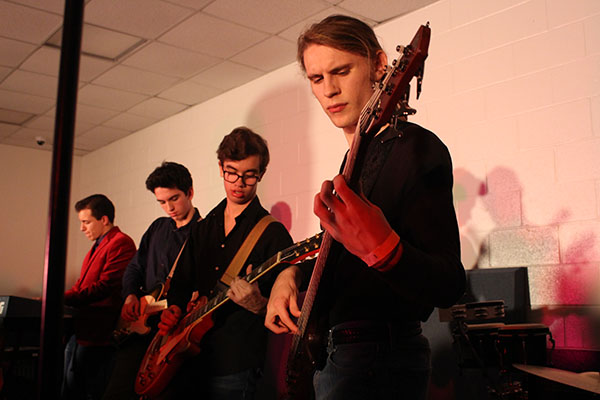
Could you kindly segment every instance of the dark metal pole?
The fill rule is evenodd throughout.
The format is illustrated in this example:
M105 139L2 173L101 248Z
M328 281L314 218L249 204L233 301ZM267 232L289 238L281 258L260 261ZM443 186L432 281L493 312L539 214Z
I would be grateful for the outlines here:
M38 399L60 398L64 359L62 338L67 239L74 135L83 16L84 0L65 0L63 30L55 123L48 223L46 243L41 328L40 357L38 367Z

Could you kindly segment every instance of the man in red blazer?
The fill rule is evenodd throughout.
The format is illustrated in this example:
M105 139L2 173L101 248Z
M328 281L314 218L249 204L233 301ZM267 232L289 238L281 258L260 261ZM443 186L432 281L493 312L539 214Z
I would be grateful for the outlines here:
M115 211L112 202L104 195L96 194L79 201L75 206L81 225L80 229L94 244L84 259L79 278L73 286L65 292L65 304L76 309L73 322L75 334L70 339L65 350L65 376L63 384L63 399L100 399L104 391L112 361L113 349L110 343L110 335L115 326L120 310L122 277L125 269L136 250L133 240L113 224Z

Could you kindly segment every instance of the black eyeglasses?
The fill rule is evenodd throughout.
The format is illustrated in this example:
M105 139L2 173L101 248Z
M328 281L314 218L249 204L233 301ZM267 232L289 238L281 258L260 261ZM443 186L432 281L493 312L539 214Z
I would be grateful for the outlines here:
M223 174L224 180L230 183L235 183L240 177L245 185L251 186L255 185L258 181L260 176L258 175L240 175L234 172L228 171L223 169Z

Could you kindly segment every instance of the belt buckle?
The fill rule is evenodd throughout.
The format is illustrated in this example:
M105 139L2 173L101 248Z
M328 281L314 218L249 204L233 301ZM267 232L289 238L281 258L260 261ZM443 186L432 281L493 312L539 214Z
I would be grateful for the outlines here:
M330 328L328 332L327 343L327 351L329 355L335 351L335 347L333 337L333 330L331 329Z

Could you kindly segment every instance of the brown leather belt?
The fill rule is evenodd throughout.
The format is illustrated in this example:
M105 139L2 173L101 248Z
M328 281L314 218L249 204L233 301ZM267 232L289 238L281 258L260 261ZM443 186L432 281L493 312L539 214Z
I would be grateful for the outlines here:
M329 332L328 343L333 346L345 344L372 342L389 343L395 343L404 338L410 337L418 335L422 332L420 322L417 321L399 323L395 322L383 323L385 322L368 322L352 324L342 324L333 328Z

